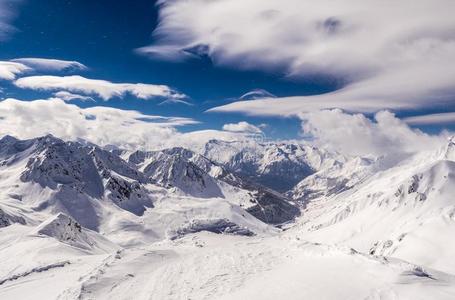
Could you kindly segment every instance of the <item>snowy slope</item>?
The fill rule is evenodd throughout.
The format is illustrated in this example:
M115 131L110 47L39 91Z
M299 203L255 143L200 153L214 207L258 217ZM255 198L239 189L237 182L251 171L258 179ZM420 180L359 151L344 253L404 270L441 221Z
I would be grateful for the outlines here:
M49 264L39 272L35 271L13 280L6 280L0 287L0 298L5 299L34 299L39 298L56 299L254 299L453 299L455 292L455 279L453 275L422 267L400 260L368 256L346 247L339 247L308 243L288 234L278 237L259 238L255 237L222 236L209 233L199 233L178 240L141 247L115 251L107 255L78 255L62 250L59 263ZM33 293L23 292L33 289ZM41 252L40 257L47 256Z
M349 190L330 196L319 197L308 202L299 227L292 229L300 232L304 238L320 242L344 244L367 253L397 257L446 272L455 273L455 265L451 257L455 247L455 243L451 242L455 227L455 178L454 143L450 140L444 148L431 153L420 153L412 156L396 166L375 174Z

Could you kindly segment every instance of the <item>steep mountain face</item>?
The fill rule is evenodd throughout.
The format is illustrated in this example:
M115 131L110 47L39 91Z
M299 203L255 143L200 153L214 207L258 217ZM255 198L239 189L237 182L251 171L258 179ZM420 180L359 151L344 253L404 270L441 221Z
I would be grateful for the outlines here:
M307 202L303 215L302 225L298 229L305 233L305 239L328 243L341 243L370 254L392 256L422 264L448 272L455 272L455 265L449 257L455 250L455 244L449 241L455 229L455 161L453 156L455 145L451 139L446 146L435 152L412 155L397 166L376 172L349 189L337 194L324 194Z
M119 248L95 232L92 232L84 228L76 221L70 217L62 213L58 213L57 215L51 217L32 230L30 235L43 236L49 237L61 242L83 250L95 250L105 248L107 247L113 249Z
M212 140L206 144L202 154L209 159L222 165L230 172L243 176L279 192L286 192L291 189L304 178L314 173L327 165L335 164L337 157L332 153L306 145L283 143L279 144L273 143L231 142Z
M206 172L191 161L180 152L169 153L165 152L156 152L152 154L149 163L143 169L144 174L150 178L156 183L168 188L171 187L176 187L186 194L196 197L208 198L215 197L223 197L222 192L215 179Z
M244 179L228 171L222 166L214 162L203 156L183 148L176 147L160 151L148 152L142 152L138 151L130 155L129 162L133 163L156 183L168 188L175 187L184 193L197 197L206 197L239 198L238 194L243 193L240 205L253 215L264 222L272 224L278 224L290 221L300 214L299 209L288 201L288 199L282 195L269 189Z
M65 142L50 136L24 141L20 141L8 136L0 141L2 165L11 170L18 167L19 182L32 184L26 188L33 190L38 185L41 189L38 197L24 194L23 201L33 205L39 211L44 210L63 211L76 218L86 227L96 230L99 225L98 211L101 199L107 199L121 208L129 211L137 215L141 215L147 207L152 207L152 200L140 184L147 182L145 177L132 166L111 153L92 146L86 146L73 142ZM23 194L25 187L19 188L16 194Z

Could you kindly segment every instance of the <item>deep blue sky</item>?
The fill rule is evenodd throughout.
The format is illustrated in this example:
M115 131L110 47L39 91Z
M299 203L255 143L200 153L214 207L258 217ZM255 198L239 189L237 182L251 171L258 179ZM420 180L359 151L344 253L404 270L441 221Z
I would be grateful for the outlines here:
M190 96L194 106L188 106L180 104L166 105L156 105L160 102L139 100L133 98L115 99L105 102L98 99L96 104L78 103L80 105L107 105L127 109L133 109L152 114L192 117L204 123L200 125L190 126L183 130L192 130L202 128L212 128L219 129L224 123L235 122L247 119L240 115L213 114L203 113L206 109L224 103L228 99L237 97L253 89L262 88L278 96L317 94L333 90L338 86L330 80L315 80L309 79L297 82L282 78L282 74L271 74L241 71L213 66L209 59L196 59L182 63L162 62L146 58L135 53L134 49L153 43L152 33L157 23L157 12L155 1L147 0L24 0L17 10L18 14L13 24L18 30L9 40L0 43L0 60L5 60L22 57L34 57L76 60L86 65L91 69L80 75L90 78L103 79L115 82L137 82L169 85ZM299 131L300 123L293 119L267 118L248 118L249 122L255 124L266 123L270 125L267 133L270 137L293 138ZM16 97L20 99L31 99L47 97L51 94L17 90L8 85L3 97Z

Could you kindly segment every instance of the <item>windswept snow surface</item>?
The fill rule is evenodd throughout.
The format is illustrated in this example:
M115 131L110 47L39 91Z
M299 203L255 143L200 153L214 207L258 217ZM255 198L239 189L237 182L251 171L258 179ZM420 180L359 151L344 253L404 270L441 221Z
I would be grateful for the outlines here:
M178 147L151 152L106 151L94 145L66 142L48 136L24 141L7 136L0 140L0 299L290 299L455 299L455 264L453 259L455 224L455 144L451 139L445 147L426 153L408 154L398 157L347 157L305 145L285 144L246 144L210 141L202 154ZM278 178L292 172L293 183L286 187L286 197L266 182L271 178ZM298 205L302 211L301 217L295 211ZM254 183L254 173L262 182ZM290 196L296 204L289 203Z
M419 266L397 259L371 256L359 253L350 248L309 243L289 234L273 237L242 237L200 232L181 239L152 244L142 247L126 249L107 254L88 255L72 253L64 248L52 250L59 251L59 264L35 273L31 266L21 273L2 269L2 276L6 279L16 275L15 279L4 281L0 289L0 298L5 299L214 299L452 299L455 294L455 275ZM41 260L48 259L51 253L40 253Z

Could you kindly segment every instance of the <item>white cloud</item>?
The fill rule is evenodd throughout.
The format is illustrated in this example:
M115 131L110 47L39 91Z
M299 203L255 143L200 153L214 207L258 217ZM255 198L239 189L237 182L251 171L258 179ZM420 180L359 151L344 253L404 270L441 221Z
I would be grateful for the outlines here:
M255 116L297 116L299 113L317 111L324 109L340 108L352 112L375 112L384 109L409 109L415 107L415 103L411 101L395 101L395 98L387 98L387 96L380 97L381 91L377 94L371 93L370 96L376 101L368 101L369 97L364 98L361 93L359 96L356 91L350 88L346 88L335 92L325 94L310 96L301 96L274 98L269 98L245 101L238 101L209 109L208 112L224 112L226 113L237 112Z
M203 153L206 145L209 141L214 140L219 140L231 142L237 141L250 142L254 145L256 142L256 138L250 134L246 134L241 132L234 132L206 129L208 130L200 130L178 134L172 139L167 142L167 147L173 147L177 146L184 147L190 149L199 153Z
M123 148L132 149L138 148L147 149L154 149L164 147L171 141L178 138L180 134L174 127L198 123L194 119L146 115L133 111L104 107L81 108L75 105L66 103L58 98L45 100L23 101L12 99L7 99L0 102L0 135L9 134L21 138L31 138L48 134L52 134L61 138L71 140L83 139L101 145L115 145Z
M172 99L167 99L159 104L157 105L166 105L181 104L189 106L193 106L194 104L187 101L185 101L181 99L176 99L170 98Z
M143 47L135 50L137 53L145 55L156 58L156 59L172 61L176 62L183 61L187 57L192 57L190 54L178 48L178 47L162 45L157 45L153 46Z
M395 117L394 114L387 111L381 111L375 114L373 121L367 118L362 114L347 114L337 109L314 112L300 114L300 116L303 121L302 126L304 134L313 138L315 143L327 147L331 148L345 154L360 155L381 155L414 152L434 149L439 144L445 143L447 137L429 135L417 130L411 129L406 123Z
M19 58L11 60L11 61L20 63L30 67L35 70L44 71L64 71L81 70L85 70L88 68L81 63L76 61L71 61L54 59L36 58Z
M223 125L223 129L224 131L235 132L247 133L254 134L263 134L262 130L258 127L247 122L243 121L242 121L238 123L230 123Z
M452 15L455 10L455 2L451 0L413 0L391 1L373 0L369 1L347 0L340 1L322 0L318 1L306 0L231 0L217 1L195 0L177 0L173 1L161 1L160 22L155 34L158 42L142 51L177 59L195 47L203 48L216 64L249 69L259 69L269 71L283 70L290 76L328 75L348 82L345 88L335 93L317 96L277 99L254 104L247 102L230 104L216 110L221 111L239 111L254 114L287 115L300 111L339 107L353 111L375 111L386 108L399 109L438 105L453 101L455 94L455 70L452 66L455 59L455 19Z
M276 96L267 91L263 89L255 89L253 90L248 92L242 95L239 99L240 100L252 100L263 99L276 98Z
M14 80L18 75L22 75L30 71L49 71L80 70L84 70L87 68L82 64L75 61L67 61L52 59L30 58L21 58L19 59L15 59L8 61L0 61L0 79L9 80Z
M136 111L124 110L107 107L98 107L82 108L56 98L45 100L23 101L13 99L0 100L0 136L8 134L22 138L29 138L51 134L67 140L83 139L102 146L113 145L127 149L142 149L149 150L180 146L201 151L206 143L213 138L229 141L252 141L252 133L257 133L258 128L245 122L234 124L226 124L223 128L231 131L203 130L184 133L177 131L179 126L197 124L195 120L187 118L146 115ZM302 126L305 136L312 137L314 144L340 151L345 154L362 155L381 155L432 150L438 145L446 142L446 136L432 136L410 128L390 112L383 111L376 114L374 122L361 114L347 114L337 109L301 114Z
M444 124L455 123L455 112L448 112L446 113L428 114L426 115L416 116L404 118L403 121L411 125L423 125Z
M21 88L25 88L37 90L64 90L72 92L81 93L87 95L96 95L105 100L108 100L114 97L122 97L126 94L130 94L141 99L149 99L155 97L160 97L180 99L185 97L184 95L179 93L164 85L158 85L138 83L134 84L130 83L114 83L104 80L90 79L80 76L75 75L71 76L31 76L21 78L15 81L15 85Z
M53 94L55 97L65 101L81 100L82 101L94 101L94 99L93 98L88 96L84 96L72 93L65 91L60 91Z
M32 69L23 64L15 62L5 61L0 61L0 79L9 80L13 80L15 79L17 75L22 74Z

